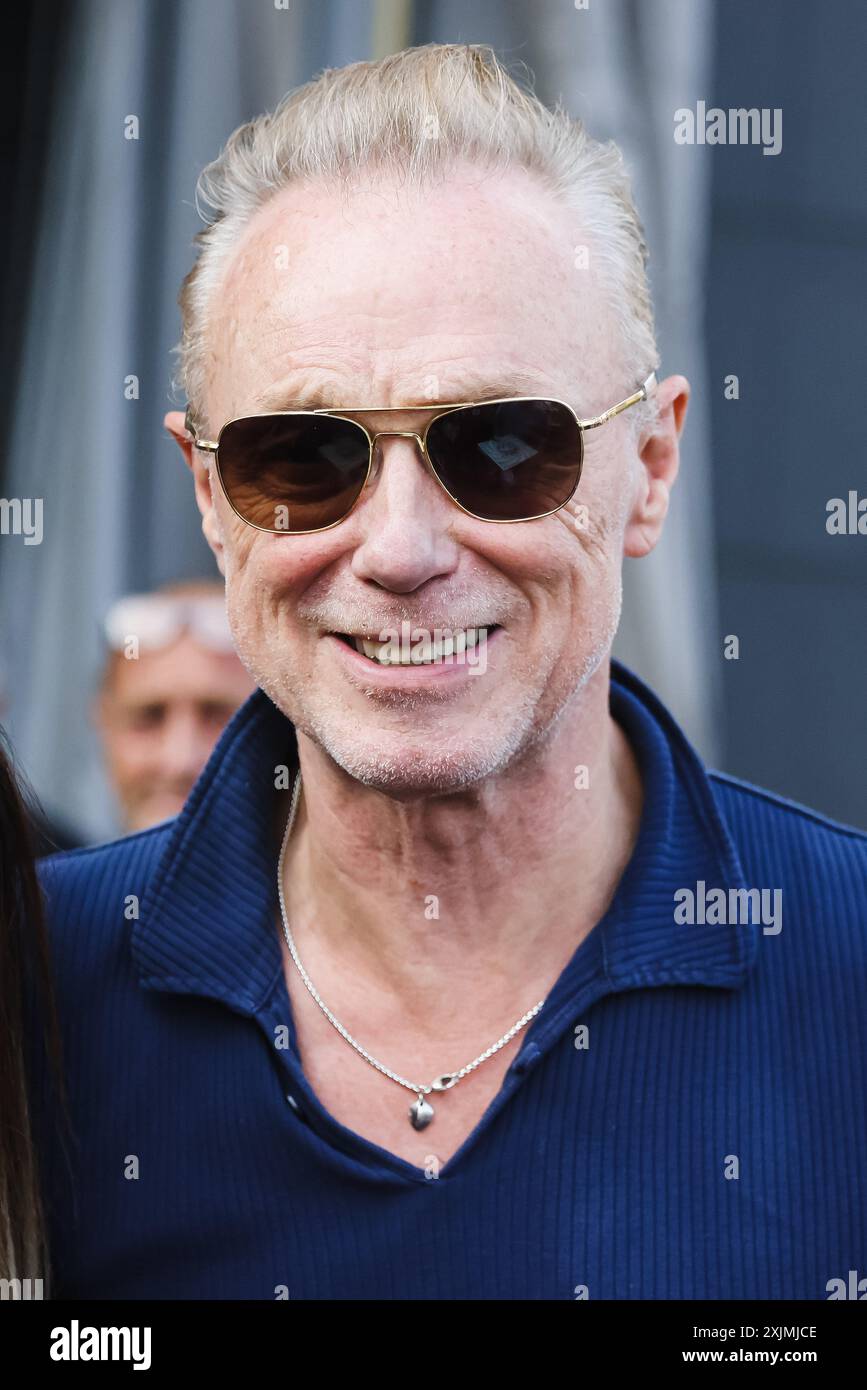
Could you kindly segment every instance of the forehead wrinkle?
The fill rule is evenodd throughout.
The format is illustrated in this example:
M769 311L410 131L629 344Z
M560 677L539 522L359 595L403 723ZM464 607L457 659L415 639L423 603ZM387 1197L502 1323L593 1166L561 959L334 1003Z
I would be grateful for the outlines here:
M361 331L353 334L354 347L342 339L336 347L333 335L323 331L322 324L308 319L300 326L300 336L287 345L282 369L276 360L261 385L246 399L258 410L337 408L356 404L382 407L522 395L550 396L559 394L557 386L565 380L558 366L563 354L557 353L547 374L533 358L523 360L508 341L482 328L450 334L441 328L386 347L373 339L367 343Z
M513 396L553 396L558 394L553 383L540 380L537 373L501 367L483 375L475 369L465 377L455 376L453 389L441 386L436 397L427 401L419 400L419 392L398 390L383 393L397 398L390 400L373 400L363 399L337 379L314 382L309 373L291 374L287 380L256 395L253 403L263 411L277 411L295 406L307 409L364 406L396 407L412 404L434 407L438 402L468 401Z

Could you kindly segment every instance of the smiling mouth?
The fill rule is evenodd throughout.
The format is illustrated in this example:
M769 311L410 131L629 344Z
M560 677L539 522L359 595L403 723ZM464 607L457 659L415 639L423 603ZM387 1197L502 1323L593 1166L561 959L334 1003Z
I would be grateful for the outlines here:
M452 663L485 643L490 635L500 629L498 624L457 629L414 629L425 634L412 641L406 634L382 642L353 634L337 633L331 634L371 661L384 666L413 666Z

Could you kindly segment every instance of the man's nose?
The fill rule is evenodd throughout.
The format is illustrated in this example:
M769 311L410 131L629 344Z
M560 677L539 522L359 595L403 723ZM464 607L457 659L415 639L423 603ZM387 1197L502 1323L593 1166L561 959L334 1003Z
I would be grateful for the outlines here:
M450 531L458 509L431 474L423 456L420 438L414 432L386 431L375 435L373 467L365 496L357 513L362 539L354 551L352 567L356 577L372 581L395 592L411 592L433 577L451 573L458 564L459 548Z
M160 748L160 758L164 774L170 776L194 779L206 762L213 742L208 736L194 710L182 705L172 710L165 723Z

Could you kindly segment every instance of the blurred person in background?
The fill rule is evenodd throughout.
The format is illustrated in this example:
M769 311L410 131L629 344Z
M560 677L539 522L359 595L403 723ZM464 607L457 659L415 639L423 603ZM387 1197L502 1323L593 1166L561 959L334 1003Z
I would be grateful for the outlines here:
M171 584L149 594L126 596L113 605L105 619L107 654L93 711L109 777L126 833L141 830L178 814L228 720L253 690L254 684L235 653L226 615L222 581L202 580Z

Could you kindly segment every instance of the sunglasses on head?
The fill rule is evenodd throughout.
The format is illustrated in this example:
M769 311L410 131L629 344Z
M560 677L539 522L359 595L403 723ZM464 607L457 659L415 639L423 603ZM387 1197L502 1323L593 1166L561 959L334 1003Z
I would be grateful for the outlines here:
M132 636L136 637L142 649L151 650L168 646L186 631L199 643L215 651L225 653L235 651L223 598L218 595L177 595L150 593L123 596L113 604L104 618L103 630L107 644L113 651L122 651Z
M421 434L415 431L370 431L348 415L433 409L430 405L278 411L235 418L224 424L215 441L200 438L188 407L184 424L197 449L212 455L220 483L230 506L244 522L267 532L305 535L335 526L347 517L358 501L372 470L376 440L391 435L415 439L430 472L456 505L475 518L500 523L537 520L558 510L570 500L580 482L584 453L584 431L601 426L631 406L648 398L658 382L652 372L636 392L597 416L582 421L568 404L556 399L521 397L441 405Z

